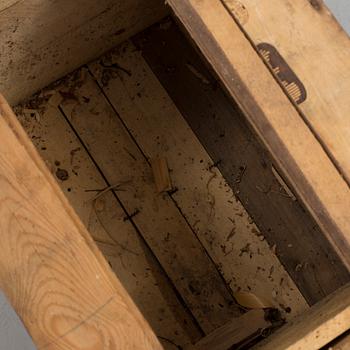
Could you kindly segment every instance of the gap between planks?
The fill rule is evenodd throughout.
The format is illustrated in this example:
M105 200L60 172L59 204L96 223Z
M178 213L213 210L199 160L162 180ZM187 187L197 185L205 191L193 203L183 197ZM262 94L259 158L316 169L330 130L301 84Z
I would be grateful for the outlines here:
M22 109L18 108L18 116L20 121L53 174L67 173L68 177L63 180L58 179L59 184L82 221L89 231L110 264L114 271L158 336L167 350L173 348L169 341L184 346L200 338L201 333L191 316L182 306L160 266L133 226L131 220L127 220L127 215L111 192L104 194L94 204L91 200L96 192L90 190L105 188L108 184L104 179L69 125L65 120L57 107L60 98L54 96L48 102L36 107L41 111L39 120L27 114L21 114Z
M101 67L98 62L89 66L98 80L102 79L101 74L109 75L108 87L100 85L107 96L113 91L119 92L108 99L117 110L126 127L137 144L135 155L138 147L148 158L165 154L171 160L172 174L179 190L173 194L174 204L185 217L185 228L188 222L200 239L233 291L241 289L255 291L259 296L263 293L279 307L292 307L291 317L305 309L306 305L293 283L265 242L261 242L253 229L256 229L243 208L234 198L232 192L216 169L210 167L213 163L182 118L135 48L129 42L124 47L124 55L120 56L122 67L126 62L134 64L130 68L133 72L128 82L125 75L121 77L112 70ZM88 95L93 91L92 95L99 95L100 91L92 87L86 89L80 87L78 92L74 87L74 95L78 100L69 99L63 102L62 107L73 125L79 116L76 110L87 104L86 100L95 97ZM82 138L90 137L109 137L107 132L100 136L92 135L96 128L80 128L73 127ZM116 162L112 159L111 163L105 165L110 170L101 168L107 177L112 178ZM228 238L232 240L235 235L232 251L226 252L222 245ZM129 125L140 115L144 116L138 130ZM93 118L99 119L95 104L86 111ZM150 173L143 170L143 175L149 186L154 186ZM139 141L147 129L146 138L153 142L146 145ZM270 268L261 271L256 267L270 265ZM94 142L85 142L89 150L94 146ZM188 148L195 151L196 157L187 153ZM180 129L168 127L173 121ZM148 123L153 116L159 123L157 129L157 122ZM132 204L128 209L129 214L136 209ZM148 98L141 94L146 91L152 95ZM282 279L286 282L283 286L278 285ZM193 180L198 181L198 186L193 186ZM117 49L116 52L119 56L123 50ZM175 150L179 153L171 155L171 150ZM251 250L244 249L250 244L252 245ZM150 136L159 133L152 141ZM105 128L108 122L101 120ZM224 204L222 198L226 198L228 204ZM120 99L124 99L124 105L120 103ZM127 157L131 158L129 149ZM238 214L231 218L233 212ZM137 219L137 215L134 219L137 225ZM112 58L118 60L117 55ZM144 103L147 107L142 109ZM130 147L135 150L135 145ZM190 207L195 203L195 208ZM110 180L109 183L117 183ZM93 155L94 159L99 158Z
M168 195L160 196L156 193L150 166L116 114L91 76L87 71L83 80L76 87L74 94L79 98L89 100L81 104L76 101L68 101L62 104L62 108L73 127L77 132L110 183L117 183L123 181L129 181L125 191L121 191L116 194L129 213L137 213L133 218L134 222L180 293L205 332L209 332L241 313L234 303L233 299L215 267L211 262L197 238L193 235L189 226ZM192 264L191 259L196 260L196 265Z
M199 54L173 22L168 19L161 23L154 25L138 35L133 40L141 50L142 54L176 105L220 170L260 230L259 235L267 240L309 304L313 304L321 300L327 295L349 281L349 273L339 257L315 221L300 202L290 197L276 177L273 168L276 166L269 153L249 127L245 118L236 105L225 93L219 84L216 77Z
M177 191L172 194L173 199L181 212L194 230L197 236L233 291L243 290L252 292L274 303L276 307L289 307L293 310L291 316L305 309L305 303L294 284L266 243L261 241L258 230L221 175L210 158L189 127L137 49L131 43L127 42L105 57L89 66L104 92L138 145L149 159L160 156L166 157L171 170L172 180ZM109 64L113 63L130 71L132 75L126 74L119 70L107 72L101 64L102 61Z

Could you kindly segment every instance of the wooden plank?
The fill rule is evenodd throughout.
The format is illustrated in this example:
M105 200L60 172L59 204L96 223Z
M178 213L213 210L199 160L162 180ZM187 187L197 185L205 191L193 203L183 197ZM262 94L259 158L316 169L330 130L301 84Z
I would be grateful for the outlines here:
M82 80L71 81L73 85L69 85L70 92L74 89L75 99L67 100L62 103L62 109L110 184L124 184L119 190L115 191L117 196L168 275L205 333L209 332L226 322L233 317L240 314L240 310L234 303L233 298L224 282L202 246L177 207L167 194L159 195L155 189L151 168L110 105L90 74L86 74Z
M9 0L4 2L9 5L0 12L0 40L2 44L0 50L2 64L0 70L0 90L13 105L59 78L98 56L122 41L163 17L166 12L166 8L161 0L142 0L118 1L104 0L98 1L92 0L58 1L32 0L11 2Z
M292 199L276 179L271 158L267 152L247 126L246 120L219 86L199 55L176 26L169 21L151 27L132 40L140 47L143 56L203 145L219 169L258 227L262 238L266 239L309 304L313 304L340 287L350 279L348 272L313 219L296 200ZM248 241L255 242L250 236L250 229L246 230L245 217L235 216L237 239L244 241L244 236L250 237ZM235 276L242 267L235 267L236 255L228 254L232 262L222 263L224 276ZM208 227L215 232L215 237L220 237L220 231L226 221L218 215L216 227L214 220L204 221L203 229ZM254 285L241 280L238 284L245 289L249 286L257 295L270 287L260 285L256 290ZM221 203L220 198L225 198L224 194L214 187L217 194L216 203ZM191 183L194 164L190 163L188 172L190 179L186 181ZM224 266L232 266L233 270L231 275ZM219 213L225 213L226 209L220 206ZM159 120L152 128L160 128ZM169 113L171 120L173 124L174 113ZM251 262L245 260L244 269ZM113 94L114 84L108 94ZM195 70L195 74L189 69L189 65ZM170 137L162 137L162 143ZM145 142L144 138L139 137L140 142ZM184 179L180 177L179 182L184 183ZM122 116L126 113L119 108ZM183 134L184 130L180 129L179 135ZM133 124L130 131L136 129ZM274 275L273 280L280 280ZM182 207L183 213L188 212ZM250 276L246 269L245 275ZM129 79L124 76L123 81ZM174 198L181 203L178 197ZM152 118L157 118L153 113ZM180 192L174 195L179 196Z
M125 43L98 61L89 65L96 79L146 157L152 159L162 155L168 161L175 190L171 195L211 258L222 274L226 282L234 292L241 290L254 293L277 307L288 309L287 318L296 316L306 308L306 304L296 287L266 243L261 240L260 233L243 207L236 199L233 193L190 128L139 52L132 43ZM131 73L115 71L106 84L105 76L109 73L100 61L122 67ZM206 103L190 98L191 103ZM164 48L156 48L157 56ZM190 95L185 93L182 98L187 99Z
M5 101L1 96L0 103L0 127L1 139L0 152L1 194L1 230L2 244L0 259L0 286L27 328L38 348L57 349L82 349L88 347L107 348L111 345L126 349L161 349L157 339L112 271L61 191Z
M253 335L266 329L272 326L271 322L265 319L265 311L261 309L249 311L238 318L219 328L207 336L203 338L192 347L188 348L194 350L200 350L204 349L209 350L228 350L233 348Z
M349 37L341 28L323 1L315 1L303 0L299 1L259 0L240 0L249 18L241 23L244 29L255 44L268 43L274 46L280 53L305 86L307 93L307 99L298 106L303 113L304 117L339 168L344 177L350 182L350 164L349 160L350 140L350 130L347 116L350 112L348 97L350 93L350 42ZM239 1L226 0L228 4ZM315 74L315 72L322 72L322 74Z
M124 219L128 216L110 190L103 193L94 190L104 189L109 186L68 124L59 110L58 105L62 100L62 96L54 91L44 92L26 105L20 106L15 109L19 119L46 164L56 178L62 190L75 210L82 222L87 228L119 279L166 349L172 349L173 345L166 339L182 346L197 340L201 335L191 316L180 302L161 267L130 221ZM67 174L63 181L57 177L61 173ZM39 117L31 116L37 110ZM153 304L157 299L157 306ZM27 114L22 113L27 110Z
M158 158L154 158L150 161L154 177L155 183L158 193L160 193L172 190L172 186L170 177L169 170L166 158L162 157L163 158L159 157Z
M314 305L310 310L287 325L275 333L263 343L257 345L254 349L269 350L301 350L305 349L312 350L318 350L340 335L349 330L350 326L350 284L342 288L318 304Z
M297 111L273 77L238 26L233 20L220 1L178 0L169 0L170 4L217 73L232 97L237 103L273 156L279 168L318 223L346 265L350 269L350 256L349 252L350 238L350 189Z

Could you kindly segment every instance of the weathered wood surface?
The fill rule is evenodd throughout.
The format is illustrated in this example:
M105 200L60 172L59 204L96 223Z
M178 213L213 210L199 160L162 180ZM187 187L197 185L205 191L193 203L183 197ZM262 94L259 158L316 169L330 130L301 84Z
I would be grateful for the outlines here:
M350 329L350 285L348 284L329 296L321 302L315 305L302 315L279 330L264 342L254 347L254 349L265 350L318 350L330 342Z
M103 176L74 132L66 121L59 109L59 104L62 100L62 96L56 90L49 90L36 97L25 105L16 107L15 111L22 125L51 172L55 177L60 187L67 197L70 203L108 261L118 278L163 344L164 348L172 350L173 346L168 340L183 346L197 340L201 335L190 314L181 303L163 270L133 224L132 219L126 220L127 214L111 191L102 191L110 186Z
M97 247L66 199L3 98L0 98L0 132L2 141L0 145L1 211L0 232L1 236L0 275L0 287L6 294L14 308L27 328L37 346L42 349L85 349L89 348L110 349L161 349L159 342L110 268Z
M160 83L140 53L131 42L126 42L96 62L89 65L100 86L119 115L134 140L147 158L151 160L159 156L166 157L169 167L174 189L169 195L191 227L193 232L200 241L232 291L248 291L268 300L272 305L291 311L285 316L288 318L300 313L305 309L306 305L300 293L266 242L261 239L261 234L218 170L176 106ZM184 91L183 98L191 101L192 106L205 103ZM162 55L164 50L161 46L165 41L158 41L160 47L153 47L155 55ZM106 64L122 67L131 74L118 70L105 69ZM177 51L165 49L177 60ZM169 29L169 23L165 22L159 26ZM149 42L155 42L152 37ZM188 81L182 81L185 86ZM198 92L193 89L193 95ZM105 76L109 76L108 82Z
M312 305L350 280L350 275L313 219L282 187L272 171L273 162L268 153L249 129L244 117L225 94L199 55L174 24L168 21L159 25L155 25L138 35L133 40L140 48L143 56L203 145L223 175L253 219L259 229L256 233L267 240L294 281L308 302ZM203 221L216 232L215 237L220 237L220 228L225 222L218 214L210 223ZM245 224L239 225L239 217L235 217L236 225L236 237L243 240L239 232L248 237L250 230L245 230ZM232 266L233 270L240 271L241 267L236 268L234 263L223 264L224 276L235 276L235 272L231 273L225 269L225 265ZM261 285L256 289L250 282L246 284L242 281L238 284L249 285L257 295L265 288ZM139 120L129 127L133 132L136 125L143 124ZM119 87L112 82L110 95ZM140 143L149 142L146 138L139 137ZM217 213L226 213L225 209L221 206ZM187 173L193 174L193 164ZM233 261L238 258L227 255ZM173 129L169 127L169 133L173 134ZM152 128L159 127L159 121ZM224 196L218 191L218 198ZM177 125L176 130L183 130ZM245 261L246 268L250 261ZM175 197L180 206L181 201ZM152 114L153 120L158 117ZM125 97L119 104L126 101ZM185 181L179 178L180 183ZM187 211L182 207L183 213ZM139 135L136 129L135 134Z
M218 1L202 0L169 0L170 4L219 76L229 93L235 100L259 136L273 156L278 167L311 213L348 268L350 268L350 213L348 209L350 205L350 190L348 185L325 152L323 148L269 71L222 3Z
M350 38L342 29L322 0L302 0L298 1L288 0L223 0L228 6L233 8L233 14L255 44L268 43L274 46L283 57L305 86L307 93L307 99L298 106L302 112L305 118L346 179L350 184L350 125L348 117L350 110L349 98L350 92ZM239 4L244 7L239 8ZM241 15L246 12L246 16Z
M114 191L125 209L146 241L203 330L208 333L241 313L225 283L203 247L178 209L167 193L160 195L156 191L151 167L110 104L89 72L83 69L84 74L81 80L73 82L74 99L67 100L62 102L62 110L82 141L110 184L115 185L121 184Z
M0 6L0 54L1 58L0 77L0 90L12 105L17 103L45 86L105 52L134 34L163 17L167 11L162 0L135 0L123 1L103 0L99 1L91 0L65 0L61 1L45 0L8 1Z

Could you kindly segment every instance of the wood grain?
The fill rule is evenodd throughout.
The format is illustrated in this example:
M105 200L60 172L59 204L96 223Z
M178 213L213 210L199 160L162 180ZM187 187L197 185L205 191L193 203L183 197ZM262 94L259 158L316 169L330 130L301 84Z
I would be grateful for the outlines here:
M349 281L350 275L316 223L299 202L287 193L277 180L273 171L274 163L265 148L248 127L246 120L237 107L225 94L200 56L176 26L167 21L167 31L163 23L153 26L136 36L133 40L141 50L142 55L198 138L226 180L253 219L259 230L248 229L248 218L235 216L235 235L231 240L243 241L242 247L249 242L255 242L251 236L251 230L268 242L309 304L313 304ZM253 255L253 261L245 258L243 266L235 266L239 254L235 250L226 256L230 261L222 260L222 271L229 280L233 277L231 285L234 289L234 282L238 275L238 285L243 286L243 290L249 290L248 285L257 296L263 292L269 298L272 292L266 284L262 285L261 280L279 284L283 277L282 290L287 280L283 276L277 277L274 270L272 276L273 282L269 276L270 266L263 257L260 266L267 270L257 274L263 278L254 278L256 272L248 273L249 264L253 264L257 255ZM229 211L239 207L240 203L229 204L230 198L224 202L226 187L221 189L211 182L216 194L215 206L217 215L211 220L205 220L205 215L201 217L204 225L195 225L199 233L209 228L215 233L215 242L220 242L220 231L225 230L229 233L230 227L225 228L225 218ZM197 170L196 162L192 163L181 157L181 166L186 163L183 173L179 170L173 173L174 182L187 183L192 181L192 174L197 173L207 181L204 171ZM170 137L167 133L168 128L161 128L162 117L157 119L157 114L153 113L148 119L140 119L152 127L149 132L165 134L161 141L172 148L180 141L169 143ZM197 216L191 221L191 212L184 203L182 197L189 196L188 191L179 191L173 195L192 224L196 222ZM134 123L128 125L136 137L141 134L137 131L139 126L147 127L137 118ZM109 96L122 89L115 84L116 78L105 89ZM181 147L181 154L190 156L195 146L193 142L190 147ZM142 106L148 106L154 99L154 94L142 98ZM218 250L214 255L215 243L209 251L214 260L224 256ZM141 145L150 144L152 139L137 137ZM175 129L179 131L179 138L187 133L178 123ZM153 149L148 147L146 153L157 152L160 146L154 145ZM125 96L117 102L119 106L123 106L127 100ZM244 271L247 281L240 279L240 271ZM121 111L123 118L128 121L133 119ZM173 124L176 112L169 112ZM143 73L137 76L137 82L142 82ZM189 65L195 69L196 75L189 69ZM172 164L177 164L177 158L173 157ZM284 295L283 291L277 289L279 295ZM123 84L127 84L128 79L124 77ZM197 215L203 209L193 211ZM125 62L131 61L128 54ZM150 120L159 120L153 125ZM244 213L240 209L236 214ZM137 88L142 89L143 83ZM222 242L227 237L225 233ZM201 188L197 182L196 187Z
M0 50L2 64L0 70L0 90L12 105L16 104L52 82L98 56L164 16L166 12L166 8L161 0L140 0L122 1L104 0L98 1L92 0L58 1L36 0L16 1L6 0L5 4L12 5L0 12L0 40L2 44Z
M74 87L74 94L77 99L63 102L62 109L73 127L109 182L114 185L123 184L121 188L115 192L120 201L162 266L205 333L212 331L240 313L239 308L235 305L232 295L204 249L177 207L167 194L159 195L155 188L151 167L135 143L120 119L116 117L116 112L109 103L91 75L87 73L82 80L76 81Z
M0 286L4 291L27 328L37 346L42 349L161 349L158 341L122 286L111 270L90 236L72 209L3 98L0 98L0 129L2 141L0 147L1 215L0 230L2 238L2 253L0 259Z
M249 15L249 20L241 25L255 44L268 43L276 47L302 81L307 91L307 99L298 106L302 112L305 119L349 183L350 183L350 163L349 159L350 141L350 128L347 116L350 112L348 100L350 93L350 43L349 36L344 32L323 1L317 1L303 0L299 1L259 0L239 0ZM323 74L314 74L321 71Z
M298 197L303 201L346 265L350 269L350 214L348 209L350 205L350 191L348 185L339 173L313 134L283 91L271 74L231 16L219 1L197 0L190 1L170 0L170 4L217 73L230 94L235 100L259 136L273 156L282 173L295 190Z
M59 93L49 89L26 104L15 108L19 120L72 206L107 260L118 278L154 331L159 338L165 349L172 350L173 346L162 338L168 339L179 345L184 346L198 339L201 334L189 313L179 300L173 287L159 264L130 220L125 220L127 214L111 191L101 192L110 185L104 178L63 116L58 107L63 98ZM66 175L63 180L58 177L60 171ZM40 117L32 117L33 111L37 111ZM157 306L153 304L157 299Z
M254 349L267 350L318 350L345 332L349 330L350 326L350 285L348 284L329 296L320 303L315 305L307 312L282 328L261 344L257 345Z
M303 311L307 306L298 290L266 242L261 239L261 234L215 165L213 160L207 153L172 100L149 67L139 50L130 42L126 42L99 60L89 66L107 97L119 114L137 144L147 158L152 159L161 155L167 158L174 189L171 193L171 198L183 214L203 246L233 292L240 290L249 291L268 300L278 308L284 307L291 311L286 317L293 317ZM182 53L186 55L191 49L183 37L184 43L180 48L176 47L164 46L165 38L150 37L147 42L151 45L149 49L156 56L170 55L176 63L172 62L163 66L173 72L170 76L177 76L181 82L178 90L183 100L187 101L195 109L208 109L207 103L212 100L200 95L198 90L188 82L188 77L181 75L178 70ZM100 62L107 59L112 64L127 68L131 75L116 71L107 84L103 84L106 70ZM202 86L209 86L204 83L206 76L201 74L191 60L186 60L184 69ZM168 33L171 23L165 21L158 26L161 33Z

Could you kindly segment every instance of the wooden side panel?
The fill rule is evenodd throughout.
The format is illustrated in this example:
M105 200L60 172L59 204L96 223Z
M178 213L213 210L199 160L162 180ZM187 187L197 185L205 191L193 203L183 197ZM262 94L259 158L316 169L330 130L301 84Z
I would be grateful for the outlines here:
M263 343L258 345L253 349L268 350L318 350L342 334L350 329L350 285L348 284L318 304L317 304L304 314L297 318L274 334Z
M252 242L251 231L255 232L259 239L266 239L310 305L317 302L350 280L350 275L313 219L293 196L287 193L273 172L273 162L268 153L248 127L244 117L232 101L228 98L199 55L172 21L167 21L153 26L136 36L133 40L140 49L143 56L173 101L219 169L258 227L258 231L246 224L243 216L235 216L235 235L230 241L244 242L245 237ZM253 292L259 295L263 289L268 295L268 288L259 283L260 280L273 280L283 286L288 283L286 279L276 280L276 267L266 269L266 261L260 265L267 273L262 272L258 278L248 273L249 259L245 259L242 267L235 265L237 254L234 249L232 254L227 254L228 260L221 260L224 274L234 287L238 272L243 270L248 282L237 278L237 285L252 288ZM206 221L202 218L196 228L199 233L208 229L214 232L215 242L212 251L220 244L220 233L225 227L225 218L229 212L239 207L239 203L220 205L223 193L216 189L216 215L210 220ZM155 126L144 117L139 119L140 112L135 112L136 117L130 128L142 144L152 142L142 136L138 129L152 124L152 131L160 129L165 116L152 113L150 120L158 120ZM116 77L104 88L109 97L126 90L115 83ZM173 127L176 113L170 111L165 114L173 116L163 128L169 134L174 135ZM174 184L187 182L179 169L171 176L176 179ZM116 103L122 116L126 114L122 108L128 99L122 96ZM181 199L181 193L187 191L178 191L175 196L184 213L188 212ZM147 97L137 98L144 108L147 98L153 102L153 94L148 93ZM187 150L181 150L182 156L193 151L194 147L193 143ZM128 55L124 63L115 56L114 62L129 64L131 60ZM182 135L186 135L184 130L177 122L175 129ZM170 143L171 135L162 138L161 145ZM187 170L189 178L195 171L194 164ZM143 71L140 64L136 64L142 72L136 82L142 82ZM153 152L163 152L161 146L154 146ZM125 86L129 80L124 73L122 82ZM137 87L142 93L143 84ZM193 224L199 218L193 217ZM219 252L212 257L221 256ZM268 275L272 268L274 274ZM258 248L262 253L262 244ZM280 297L284 292L278 291ZM191 221L191 210L188 215ZM240 209L237 214L242 215ZM158 140L154 137L149 140ZM221 242L226 241L224 236ZM253 285L250 279L255 280Z
M300 197L330 240L348 268L350 268L350 213L348 209L350 205L350 191L348 186L324 151L322 147L270 73L252 46L221 2L206 0L169 0L170 4L217 73L229 92L233 97L271 153L282 172L293 186Z
M350 181L350 125L348 116L350 112L349 96L350 92L350 38L342 29L322 1L316 0L285 1L273 0L223 0L227 5L257 47L263 43L267 43L275 47L305 86L307 97L299 106L305 118L338 166L349 183ZM279 67L281 72L285 67Z
M83 64L93 59L122 41L163 17L166 12L166 8L161 0L135 0L123 1L103 0L99 1L91 0L65 0L61 1L49 0L37 0L15 1L6 0L4 6L0 5L0 54L1 58L0 77L0 90L8 100L13 105Z
M153 333L111 270L90 236L75 214L8 106L1 96L0 103L0 131L1 135L0 154L1 210L0 233L1 237L0 274L0 288L4 291L29 331L38 348L53 349L162 349Z

